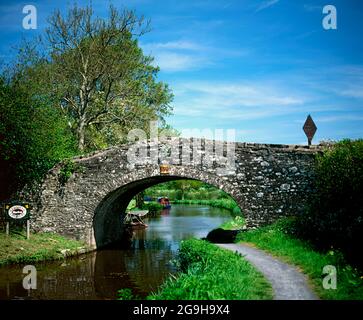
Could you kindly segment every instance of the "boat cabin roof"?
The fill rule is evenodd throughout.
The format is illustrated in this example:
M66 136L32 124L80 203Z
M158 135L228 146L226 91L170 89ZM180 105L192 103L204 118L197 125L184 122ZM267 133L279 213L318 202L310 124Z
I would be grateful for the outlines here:
M148 210L142 210L140 211L131 211L126 214L131 215L132 215L140 217L145 216L148 212Z

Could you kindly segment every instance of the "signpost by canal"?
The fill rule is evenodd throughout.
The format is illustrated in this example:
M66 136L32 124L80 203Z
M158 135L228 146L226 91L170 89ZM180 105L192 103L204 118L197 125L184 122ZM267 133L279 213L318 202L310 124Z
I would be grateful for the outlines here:
M309 114L305 122L303 127L303 131L304 131L308 139L308 145L310 146L312 142L312 140L317 130L317 128L311 116Z
M18 201L14 201L10 203L5 203L4 208L5 217L6 223L6 235L9 235L10 231L10 222L13 222L22 224L26 221L26 235L28 240L30 237L30 216L31 218L30 211L31 207L29 203L25 203Z

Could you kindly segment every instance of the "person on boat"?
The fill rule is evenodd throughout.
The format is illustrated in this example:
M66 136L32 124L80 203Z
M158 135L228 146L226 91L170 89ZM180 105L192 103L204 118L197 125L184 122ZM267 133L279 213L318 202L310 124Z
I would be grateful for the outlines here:
M171 207L171 205L169 199L166 197L160 197L162 198L158 198L158 202L165 208L167 209Z

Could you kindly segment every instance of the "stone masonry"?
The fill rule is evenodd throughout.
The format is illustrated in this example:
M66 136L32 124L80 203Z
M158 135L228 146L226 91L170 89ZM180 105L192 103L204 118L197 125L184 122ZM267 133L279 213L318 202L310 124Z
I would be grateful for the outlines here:
M100 247L121 240L123 232L122 222L128 202L139 192L155 184L178 179L196 179L220 188L230 195L240 207L246 219L247 227L256 227L273 222L281 216L296 215L302 212L312 189L313 166L314 156L320 150L319 146L278 145L235 143L233 156L227 154L231 143L196 139L175 138L158 142L145 141L140 143L117 146L82 157L73 158L74 168L66 182L61 173L64 163L60 163L50 170L36 192L25 197L33 202L32 224L33 231L46 231L55 232L85 241L92 248ZM148 156L157 153L159 159L142 161L139 150L146 150ZM169 173L160 174L160 164L169 164ZM135 154L137 163L130 163L128 153ZM225 167L228 161L233 164L235 168ZM217 149L222 151L217 155Z

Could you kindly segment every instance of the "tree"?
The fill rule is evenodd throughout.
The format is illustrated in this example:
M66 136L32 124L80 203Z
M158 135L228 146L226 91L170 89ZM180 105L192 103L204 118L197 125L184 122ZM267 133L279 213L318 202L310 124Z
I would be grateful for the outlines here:
M134 11L124 10L120 12L110 5L108 20L95 17L92 7L78 8L75 4L64 17L58 9L48 20L49 25L46 31L45 36L41 38L42 48L39 53L23 47L27 57L39 55L32 59L29 68L29 60L22 64L21 81L27 79L32 82L37 82L35 95L44 95L62 111L69 125L76 134L78 142L78 149L82 152L86 147L94 149L123 142L128 131L133 128L146 129L150 120L164 120L164 116L170 114L172 95L167 85L155 80L159 69L153 66L153 58L144 55L136 39L148 31L148 23L141 17L137 17Z
M144 201L145 191L142 191L140 192L134 197L136 201L136 207L142 209L144 205Z
M186 199L185 198L185 193L188 191L193 190L197 190L202 187L203 187L204 183L200 181L196 180L176 180L174 181L168 182L170 188L173 189L177 190L181 190L182 196L182 200Z
M29 95L29 93L15 84L8 84L4 79L0 79L0 194L0 199L10 198L15 191L26 184L40 179L46 171L63 158L72 156L75 152L75 142L66 122L58 110L53 108L45 101L41 101Z
M172 127L172 126L168 124L164 124L163 126L159 127L158 132L159 139L160 138L167 138L171 137L173 138L177 137L181 137L181 132L180 132L176 129Z

